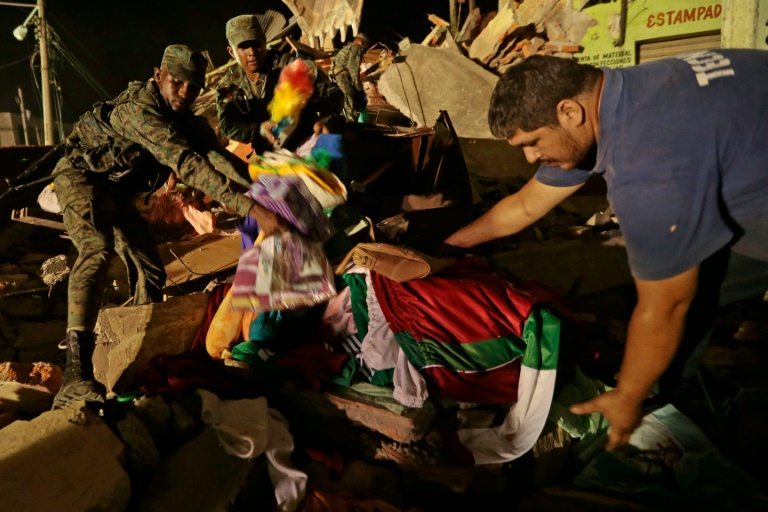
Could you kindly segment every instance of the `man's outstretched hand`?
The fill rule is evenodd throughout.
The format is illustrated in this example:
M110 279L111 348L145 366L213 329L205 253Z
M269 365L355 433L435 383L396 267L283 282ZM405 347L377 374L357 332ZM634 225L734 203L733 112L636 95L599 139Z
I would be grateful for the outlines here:
M614 389L598 396L590 401L571 406L571 412L581 415L596 412L600 413L610 422L608 443L605 450L610 451L619 446L628 442L631 435L640 423L642 416L641 403L621 394L618 390Z

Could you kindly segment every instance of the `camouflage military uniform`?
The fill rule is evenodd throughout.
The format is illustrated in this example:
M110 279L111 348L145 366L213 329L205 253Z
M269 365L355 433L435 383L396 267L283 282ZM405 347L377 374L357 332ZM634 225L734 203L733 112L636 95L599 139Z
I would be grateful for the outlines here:
M363 92L363 86L360 74L360 67L365 51L363 47L358 44L351 42L346 45L334 56L331 69L331 77L343 92L345 98L344 105L344 109L348 117L357 120L360 110L364 105L361 100Z
M65 155L56 166L55 190L64 215L64 224L79 254L70 274L68 330L89 331L94 328L113 247L126 263L134 290L134 303L145 303L159 298L166 278L157 248L145 222L132 204L138 193L153 191L163 184L170 172L174 172L180 181L204 192L241 216L247 216L254 203L244 193L250 184L245 164L221 147L215 134L206 121L188 111L177 113L165 102L154 81L134 82L115 100L100 104L80 118L66 144Z

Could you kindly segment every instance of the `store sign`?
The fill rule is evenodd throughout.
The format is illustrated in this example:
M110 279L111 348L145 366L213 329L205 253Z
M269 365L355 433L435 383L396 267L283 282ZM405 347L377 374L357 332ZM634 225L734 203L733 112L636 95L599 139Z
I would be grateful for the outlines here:
M759 4L758 25L756 48L761 49L768 49L768 0L760 0Z
M582 10L594 18L599 23L589 29L580 43L584 51L575 55L579 62L613 68L630 66L636 63L637 44L651 41L677 38L719 30L721 26L722 14L722 6L720 0L629 0L624 44L616 47L621 35L621 0L603 0ZM761 4L768 4L768 0L760 0Z

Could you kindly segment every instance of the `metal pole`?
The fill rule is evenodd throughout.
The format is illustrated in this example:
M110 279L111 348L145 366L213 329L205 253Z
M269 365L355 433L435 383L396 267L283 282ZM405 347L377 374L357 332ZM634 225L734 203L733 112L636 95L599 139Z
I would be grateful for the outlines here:
M50 86L48 52L48 46L47 27L44 12L44 0L37 0L38 15L40 26L39 42L40 46L41 66L42 97L43 109L44 135L44 141L45 145L54 145L53 117Z
M24 139L24 144L29 146L29 139L27 122L26 111L24 103L23 95L22 90L20 86L18 86L18 95L19 103L21 111L22 123Z

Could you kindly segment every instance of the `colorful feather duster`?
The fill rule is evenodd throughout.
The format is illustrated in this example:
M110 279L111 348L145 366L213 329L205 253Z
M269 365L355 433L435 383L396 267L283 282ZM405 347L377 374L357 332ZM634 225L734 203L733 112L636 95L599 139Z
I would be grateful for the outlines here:
M309 100L313 92L313 74L305 62L301 59L296 59L282 69L272 100L268 106L272 121L278 125L273 129L273 133L277 138L288 127L297 123L301 111Z

